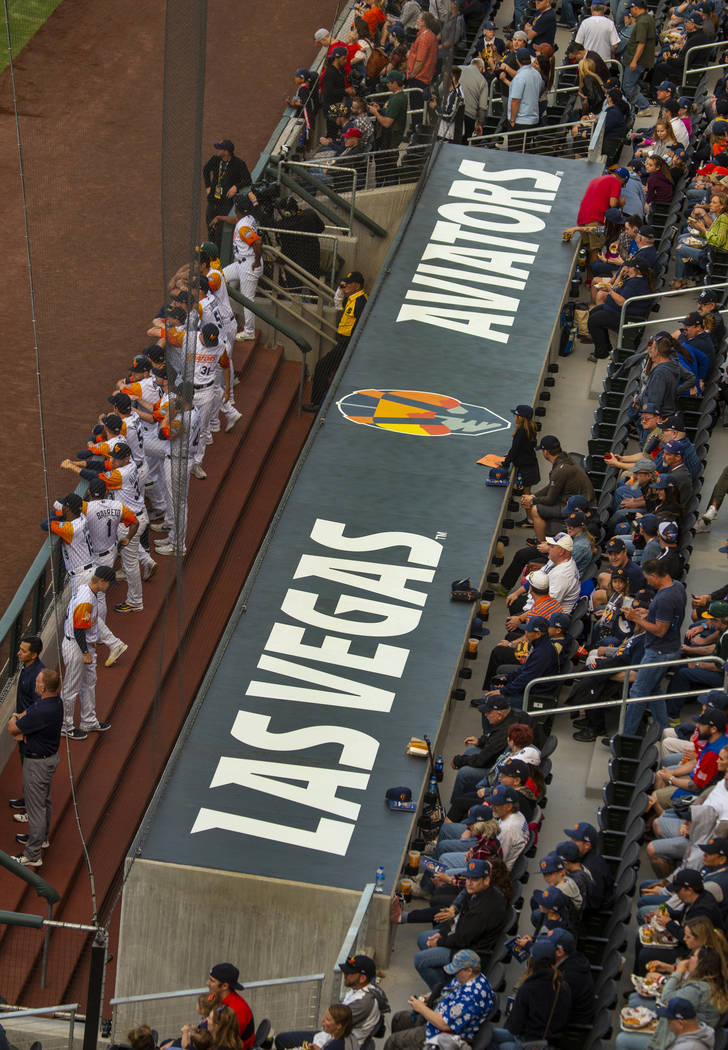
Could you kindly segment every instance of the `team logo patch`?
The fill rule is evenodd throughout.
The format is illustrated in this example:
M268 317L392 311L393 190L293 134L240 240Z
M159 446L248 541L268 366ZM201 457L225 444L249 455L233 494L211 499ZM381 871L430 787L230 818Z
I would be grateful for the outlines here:
M482 406L462 402L456 398L438 393L418 391L369 389L354 391L336 402L343 416L353 423L409 435L429 437L464 436L477 437L510 428L511 422Z

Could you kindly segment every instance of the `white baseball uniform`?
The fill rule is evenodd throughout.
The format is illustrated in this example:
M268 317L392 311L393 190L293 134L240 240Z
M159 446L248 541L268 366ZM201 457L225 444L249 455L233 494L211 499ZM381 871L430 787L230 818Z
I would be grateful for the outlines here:
M64 709L64 721L63 726L66 731L73 729L76 697L80 698L80 728L86 732L99 726L95 708L96 664L95 643L97 639L98 605L97 596L87 584L82 584L72 595L66 612L62 653L65 668L61 693ZM92 657L92 663L83 663L83 653L74 634L75 630L84 631L88 651Z
M261 240L257 230L257 223L252 215L246 215L236 223L233 235L233 251L234 261L222 270L226 281L237 280L239 284L241 293L250 299L254 299L257 291L258 282L263 271L262 261L258 268L254 267L255 253L253 245ZM255 315L244 307L244 334L251 336L255 336Z

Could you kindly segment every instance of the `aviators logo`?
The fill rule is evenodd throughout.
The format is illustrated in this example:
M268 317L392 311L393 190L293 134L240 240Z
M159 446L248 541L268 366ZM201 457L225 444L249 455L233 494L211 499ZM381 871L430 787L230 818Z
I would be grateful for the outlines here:
M340 411L350 422L410 435L428 437L463 436L479 436L510 428L510 422L484 407L462 402L455 398L443 394L419 391L370 389L351 392L337 403Z

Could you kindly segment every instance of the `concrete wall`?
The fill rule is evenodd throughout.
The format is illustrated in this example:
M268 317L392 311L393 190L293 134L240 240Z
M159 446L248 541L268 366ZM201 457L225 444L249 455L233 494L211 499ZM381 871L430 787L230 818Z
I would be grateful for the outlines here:
M119 997L203 986L211 964L230 960L240 967L242 982L295 976L323 972L327 977L320 997L323 1004L338 1000L338 981L333 978L333 968L360 898L357 892L306 885L281 879L262 879L245 875L136 859L123 891L120 939L114 996ZM278 1031L300 1026L311 1011L313 987L308 984L265 992L253 990L249 996L257 1021L268 1015ZM178 1003L177 1013L160 1013L168 1004L125 1007L118 1011L116 1038L131 1024L146 1020L155 1027L191 1021L195 1006L187 998ZM367 944L378 941L377 966L388 965L389 897L374 899Z

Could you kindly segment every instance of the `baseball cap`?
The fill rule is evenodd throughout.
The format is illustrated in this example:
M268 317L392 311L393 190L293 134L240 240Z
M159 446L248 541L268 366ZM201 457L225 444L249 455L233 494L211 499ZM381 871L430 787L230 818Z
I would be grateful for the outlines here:
M548 574L540 570L533 570L526 578L527 582L533 587L541 591L548 591L549 587L549 581Z
M664 80L657 86L656 91L665 91L674 92L676 88L674 83L668 80Z
M566 516L566 525L572 527L579 527L584 526L587 522L586 516L580 511L575 511Z
M139 372L151 370L152 364L149 358L144 355L137 355L132 361L130 368L130 372Z
M480 969L481 965L481 961L479 956L476 952L469 949L463 949L455 953L450 962L446 964L443 968L445 972L451 975L456 974L459 970L467 968L475 968Z
M209 258L213 259L218 257L219 253L219 248L214 242L206 241L201 243L198 250L203 252L208 255Z
M314 41L319 42L329 36L329 31L325 28L319 28L314 35Z
M482 705L486 711L508 710L510 707L510 702L507 697L506 697L501 694L496 694L488 698Z
M649 535L655 535L657 532L659 521L655 514L643 514L637 521L638 527Z
M294 75L302 78L306 78L309 74L309 70L304 67L300 67L296 69Z
M548 937L555 946L564 950L568 954L573 954L576 950L576 940L573 934L569 931L560 927L556 927L540 935L539 939Z
M628 180L630 176L629 170L623 166L619 166L614 169L613 174L619 178L624 181Z
M390 34L394 35L400 42L404 41L406 35L406 31L404 27L401 23L396 22L390 25L388 30Z
M616 225L623 225L625 222L625 216L621 208L616 207L614 208L610 208L605 211L605 220Z
M562 517L574 511L587 511L589 508L589 502L587 498L581 495L572 495L567 500L565 506L561 508Z
M703 879L697 870L688 868L683 868L676 873L672 881L667 888L672 891L682 888L690 888L697 892L703 891Z
M724 711L728 708L728 693L723 690L713 689L699 696L698 700L702 705L714 708L719 710Z
M355 283L364 284L364 279L363 274L359 271L351 271L346 274L342 280L342 283L348 283L352 282Z
M579 841L587 842L593 846L596 846L598 839L598 834L596 828L588 822L578 822L573 828L567 829L563 829L568 838L578 842Z
M87 492L89 496L98 497L102 497L106 495L107 491L107 487L105 481L99 477L90 481Z
M398 786L387 789L385 793L386 802L399 801L409 802L412 798L412 792L410 788L406 786Z
M643 224L638 231L639 235L648 238L654 239L655 235L654 229L651 225L647 224Z
M393 81L401 84L403 81L403 76L401 72L393 69L388 72L385 77L385 83L393 82Z
M530 770L526 762L514 757L503 762L499 768L500 775L519 777L523 782L530 776Z
M627 549L623 540L618 537L612 537L606 545L606 551L609 553L621 552Z
M702 618L707 619L721 618L722 619L728 617L728 603L724 601L715 601L710 604L706 612L702 613Z
M530 616L525 625L526 632L536 632L542 634L546 634L548 630L549 622L547 618L542 616Z
M660 477L651 483L650 488L656 491L661 491L666 489L671 486L675 485L675 482L671 473Z
M540 444L535 447L539 450L543 450L550 451L560 446L560 441L555 435L546 435L541 438Z
M209 345L214 345L218 343L219 339L219 329L217 325L211 322L202 326L201 333L203 340Z
M471 807L463 822L467 826L471 826L480 821L492 820L493 816L493 812L491 807L485 804L477 805Z
M335 59L337 58L346 57L348 53L346 47L340 46L335 46L331 51L331 57Z
M67 507L75 513L79 513L82 509L83 499L77 492L71 492L61 500L61 505Z
M716 853L728 857L728 838L724 837L713 837L707 842L702 844L698 844L698 848L705 853Z
M124 458L131 455L131 450L127 443L122 441L120 441L115 443L110 452L111 457L116 458Z
M465 874L466 879L472 879L488 877L491 873L491 867L488 861L481 859L472 859L467 863Z
M686 429L684 419L680 412L676 412L665 419L662 424L663 431L666 429L672 429L684 433Z
M693 719L697 725L709 725L725 733L728 722L726 715L723 711L713 708L708 707Z
M93 576L99 579L110 583L115 581L116 576L115 571L112 567L104 565L94 567Z
M543 938L538 938L531 944L530 951L530 956L536 961L555 961L555 956L556 946L551 939Z
M709 303L716 303L720 301L721 293L715 290L706 289L706 290L700 292L698 296L698 303L702 304Z
M553 852L546 855L540 862L539 866L542 874L553 874L564 870L564 866L563 859L557 853Z
M679 529L675 522L669 521L664 521L658 525L658 535L668 543L672 543L677 541L679 534Z
M352 127L347 129L343 132L343 136L346 140L346 138L361 139L361 131L356 127Z
M510 803L518 803L520 799L519 793L513 787L499 784L491 792L490 800L492 806L498 806Z
M659 414L657 405L655 403L648 401L641 403L639 413ZM655 337L657 340L658 336Z
M622 567L618 568L610 568L610 575L612 579L629 579L626 569Z
M697 311L692 311L686 315L683 321L683 325L699 325L702 327L703 322L702 317Z
M642 588L632 595L633 605L637 604L641 607L648 608L655 595L654 589L646 588Z
M701 14L700 10L696 8L685 10L683 17L685 23L690 22L696 25L698 25L701 20Z
M376 977L376 970L374 962L369 956L361 954L348 957L339 967L341 972L347 974L362 974L368 977L370 981Z
M555 627L560 628L563 630L568 630L572 620L568 614L561 612L554 612L548 619L548 623L550 627Z
M548 545L553 545L558 546L567 551L573 551L573 538L566 533L560 532L553 536L554 537L546 536L545 541Z
M244 987L239 981L239 969L230 963L220 963L213 966L209 972L209 976L221 983L228 984L233 989L240 990Z
M537 907L544 907L550 910L562 911L565 907L568 899L558 887L549 886L544 890L536 890L533 895L533 900Z
M104 424L111 432L120 432L122 428L122 419L117 413L108 413L104 418Z
M517 49L516 53L516 57L519 63L530 63L532 57L530 51L526 47L522 47Z
M656 468L654 462L648 458L640 458L634 465L632 469L635 473L640 471L655 472Z
M524 404L520 404L516 406L516 408L511 410L512 414L520 416L527 419L531 419L533 416L533 410L532 406Z
M485 21L481 27L485 30L496 30L496 23L493 21Z
M658 1018L664 1018L670 1020L687 1020L696 1018L696 1009L692 1002L684 997L677 996L672 998L663 1006L658 1005L656 1009L656 1014Z
M229 138L225 138L215 143L215 149L221 149L233 153L235 148L233 142Z
M581 856L578 847L575 842L569 839L558 843L554 851L559 856L565 861L572 863L579 861Z
M129 395L122 392L118 392L107 399L109 403L116 407L119 411L126 412L130 411L131 407L131 399Z

